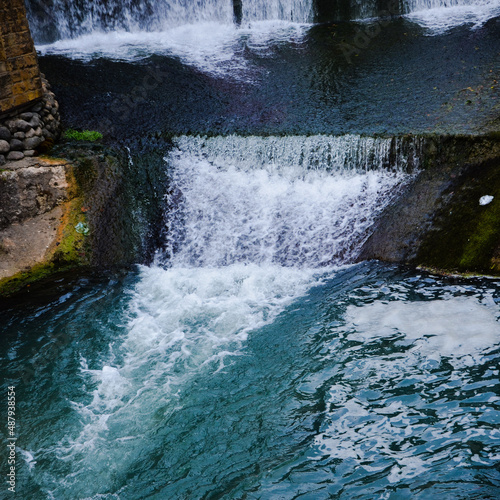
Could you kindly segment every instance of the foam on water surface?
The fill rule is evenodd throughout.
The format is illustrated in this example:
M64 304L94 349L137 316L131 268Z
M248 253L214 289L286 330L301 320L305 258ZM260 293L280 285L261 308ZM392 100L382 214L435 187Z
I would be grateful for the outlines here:
M232 24L225 24L210 22L184 25L166 30L148 32L119 30L111 32L98 31L73 38L65 38L50 44L37 45L37 50L43 55L62 55L69 58L87 61L103 57L113 60L138 61L154 54L178 57L182 62L212 74L232 78L245 78L249 70L249 63L243 55L247 49L260 55L273 54L274 47L284 42L292 42L297 45L303 42L308 26L291 22L277 20L275 21L260 21L238 27Z
M500 326L496 304L484 305L473 299L449 298L448 300L414 303L394 302L373 304L360 308L350 307L347 312L347 319L356 327L356 333L350 337L364 342L386 336L401 335L413 345L411 353L426 359L433 359L439 362L441 357L449 358L453 364L461 359L467 363L480 362L482 351L500 342Z
M307 0L288 0L284 2L255 2L244 4L242 25L232 23L232 13L192 16L188 13L183 17L179 13L183 7L177 4L175 20L168 22L148 22L148 29L133 23L108 29L96 22L90 23L88 29L73 32L61 28L62 35L57 41L47 44L37 44L37 50L43 55L62 55L73 59L90 60L102 57L113 60L138 61L154 54L178 57L183 63L215 75L239 79L255 79L256 75L252 73L251 52L258 57L275 54L275 48L284 43L291 44L298 50L305 43L312 18L309 13L312 8ZM408 19L426 28L429 35L440 34L455 26L470 25L474 28L483 25L487 20L500 15L500 0L486 0L478 2L411 2L404 9ZM360 8L360 17L372 19L378 12L374 5L372 11L364 3Z
M140 281L132 293L129 309L128 333L111 345L107 363L99 369L89 369L87 359L81 361L81 382L92 388L89 402L72 404L81 417L82 429L76 437L59 442L53 449L38 450L38 455L55 454L60 461L73 464L74 473L67 477L62 485L53 484L52 493L57 497L69 489L75 492L89 490L86 481L88 470L92 470L96 485L109 484L115 471L122 471L138 460L141 450L139 443L153 433L158 422L168 419L170 414L181 410L185 402L178 397L180 392L194 377L209 377L231 365L237 357L244 355L244 344L250 332L272 322L280 312L312 286L321 283L321 275L314 269L294 269L277 266L264 266L236 264L222 268L142 268ZM111 465L98 470L94 469L94 464L109 461Z
M407 14L407 18L428 29L428 34L435 35L443 33L456 26L467 24L473 28L477 28L481 26L490 19L500 16L500 0L492 0L415 0L409 2L409 14Z
M329 410L323 431L316 437L313 449L318 459L338 459L359 467L367 477L385 477L389 484L410 482L413 491L434 477L439 469L442 477L457 468L467 469L471 461L491 465L496 458L488 446L472 453L466 443L482 440L492 444L500 437L500 433L495 426L500 420L498 408L499 397L495 390L496 378L492 370L481 384L472 383L470 371L489 364L492 355L500 344L500 316L497 304L489 297L467 296L455 293L451 295L444 294L440 299L419 301L389 300L347 306L344 322L338 329L342 339L354 344L344 352L342 377L329 388ZM480 412L485 425L478 425L478 414L470 410L475 408ZM448 472L443 471L442 462L449 462ZM390 354L383 353L390 348Z

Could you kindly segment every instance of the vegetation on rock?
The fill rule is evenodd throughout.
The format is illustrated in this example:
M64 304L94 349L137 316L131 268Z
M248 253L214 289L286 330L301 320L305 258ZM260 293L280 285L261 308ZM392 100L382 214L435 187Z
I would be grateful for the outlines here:
M67 129L63 135L65 139L83 141L94 142L99 140L103 138L103 136L99 131L88 130L78 131L74 129Z

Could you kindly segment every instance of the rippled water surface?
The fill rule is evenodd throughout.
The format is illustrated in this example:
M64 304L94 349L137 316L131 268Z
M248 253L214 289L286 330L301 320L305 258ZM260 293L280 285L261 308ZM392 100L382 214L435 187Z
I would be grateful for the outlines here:
M436 30L414 20L401 18L383 21L367 21L309 26L280 21L265 21L243 26L205 24L182 26L168 32L140 33L95 33L82 38L59 41L50 46L40 46L42 69L53 84L69 126L96 129L111 137L128 138L157 134L340 134L481 133L494 127L500 96L499 17L492 17L479 24L469 23L443 28L433 16L438 25Z
M374 263L351 265L361 242L370 234L372 221L415 175L414 149L400 149L396 141L352 136L175 138L165 159L169 186L165 219L169 239L151 267L142 267L120 278L85 278L55 284L54 291L35 288L25 295L25 303L8 306L1 316L0 371L5 386L16 386L17 416L18 490L25 498L86 499L156 499L429 498L494 498L500 490L500 383L500 287L495 280L438 279L425 274Z
M0 366L4 395L10 385L16 386L17 488L20 499L200 499L479 500L500 498L500 286L497 279L438 278L419 271L371 262L352 265L377 216L419 175L419 139L388 137L392 134L430 132L475 133L487 131L498 114L499 24L497 0L471 1L414 0L403 18L310 25L310 1L256 2L274 7L265 14L246 2L239 27L232 22L233 10L220 0L193 2L152 2L167 24L145 31L151 13L144 2L112 2L105 5L124 9L132 16L119 23L104 6L68 17L66 2L55 1L53 43L38 44L41 66L56 90L66 126L96 129L128 146L131 163L141 155L140 141L165 153L166 188L164 226L157 229L166 236L154 263L117 276L58 277L0 306ZM37 34L46 29L41 15Z
M28 498L311 498L423 498L497 498L500 487L500 386L498 382L500 355L500 289L495 281L442 279L372 263L323 272L268 266L234 265L225 268L204 270L144 268L117 282L78 282L52 303L4 313L1 355L3 385L17 385L19 440L18 489Z

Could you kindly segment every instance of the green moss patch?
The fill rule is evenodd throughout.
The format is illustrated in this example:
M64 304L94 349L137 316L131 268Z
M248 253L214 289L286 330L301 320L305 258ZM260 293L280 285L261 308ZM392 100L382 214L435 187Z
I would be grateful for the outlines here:
M96 131L87 130L79 131L72 129L67 129L62 136L66 139L72 140L93 142L97 141L103 138L103 136L100 132Z
M58 229L56 241L53 248L49 252L44 262L37 263L29 269L0 280L0 297L7 297L23 290L29 291L31 285L58 272L63 272L80 267L89 265L91 260L91 246L88 236L91 230L87 225L86 214L82 210L83 198L79 197L66 203L63 217ZM88 229L87 233L77 230L82 226Z
M20 272L13 276L1 279L0 282L0 297L7 297L24 289L28 290L32 284L55 273L58 267L50 261L49 263L41 263L37 264L28 270L26 271Z

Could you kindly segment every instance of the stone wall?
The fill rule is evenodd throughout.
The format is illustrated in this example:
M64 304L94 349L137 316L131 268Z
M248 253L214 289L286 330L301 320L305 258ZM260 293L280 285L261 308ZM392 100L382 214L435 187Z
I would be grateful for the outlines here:
M24 0L0 0L0 166L10 161L20 160L48 150L58 138L60 134L60 122L58 105L48 83L40 72L36 54L27 19Z
M59 111L59 106L54 95L50 90L50 85L42 76L43 88L42 99L22 110L22 112L14 111L0 119L0 166L4 165L6 161L20 160L26 157L36 156L38 153L48 151L59 137L61 129Z
M24 0L0 0L0 115L41 99L43 95L42 83L35 50L26 15Z

